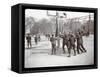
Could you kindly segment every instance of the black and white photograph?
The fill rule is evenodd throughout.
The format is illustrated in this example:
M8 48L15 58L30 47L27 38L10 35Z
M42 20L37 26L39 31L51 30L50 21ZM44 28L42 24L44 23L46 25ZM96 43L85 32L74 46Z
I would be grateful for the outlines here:
M66 66L70 66L89 65L93 65L94 63L94 13L92 12L86 12L68 11L51 10L35 9L25 9L25 23L24 48L25 49L24 54L24 67L26 68L30 68L49 67L53 67Z

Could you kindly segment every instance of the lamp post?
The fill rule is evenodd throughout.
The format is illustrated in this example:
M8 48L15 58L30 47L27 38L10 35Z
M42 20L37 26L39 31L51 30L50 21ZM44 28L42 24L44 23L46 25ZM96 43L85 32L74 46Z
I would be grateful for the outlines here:
M57 37L59 34L59 26L58 21L58 17L59 15L57 10L56 12L56 29L55 36Z
M48 9L47 11L47 16L51 16L56 18L56 25L55 36L57 37L59 34L59 20L57 19L62 18L67 18L67 17L66 13L64 13L62 14L66 17L60 16L58 11L56 11L56 15L49 14Z

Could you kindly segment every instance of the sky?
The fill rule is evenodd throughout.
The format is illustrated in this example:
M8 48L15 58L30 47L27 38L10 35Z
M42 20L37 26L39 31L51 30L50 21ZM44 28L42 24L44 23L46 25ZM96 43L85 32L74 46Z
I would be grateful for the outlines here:
M43 10L35 9L26 9L25 12L25 17L29 17L30 16L34 17L37 21L44 18L48 19L50 19L48 18L52 16L47 16L47 10ZM90 14L87 12L77 12L63 11L58 11L59 15L60 16L64 16L63 13L66 13L67 15L68 20L69 18L73 18L77 17L86 16ZM50 15L55 15L56 13L56 11L48 10L50 11L48 11ZM92 15L93 15L93 13L89 13Z

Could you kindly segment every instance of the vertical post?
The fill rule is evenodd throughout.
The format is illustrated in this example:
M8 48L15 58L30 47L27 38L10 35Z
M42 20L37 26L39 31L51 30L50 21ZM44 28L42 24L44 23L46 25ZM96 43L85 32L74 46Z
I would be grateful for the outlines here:
M88 36L90 33L89 27L90 29L90 23L91 17L89 12L89 16L88 27Z
M56 29L55 36L57 37L59 33L58 22L58 12L56 10Z

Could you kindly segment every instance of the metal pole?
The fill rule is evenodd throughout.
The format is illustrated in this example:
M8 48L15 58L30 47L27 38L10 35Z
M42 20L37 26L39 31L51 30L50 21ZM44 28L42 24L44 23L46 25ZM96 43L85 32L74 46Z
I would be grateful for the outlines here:
M58 12L56 10L56 31L55 36L57 37L59 33L58 24Z

